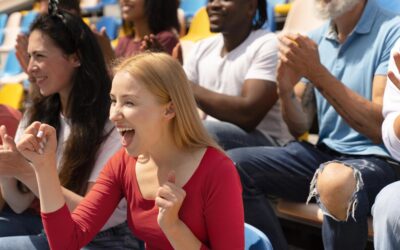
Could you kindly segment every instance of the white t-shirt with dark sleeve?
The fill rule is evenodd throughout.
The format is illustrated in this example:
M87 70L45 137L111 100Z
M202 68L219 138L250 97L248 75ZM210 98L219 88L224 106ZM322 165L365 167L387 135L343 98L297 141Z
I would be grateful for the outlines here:
M257 79L276 82L277 51L277 39L275 34L262 30L257 30L251 32L244 42L221 58L221 51L224 45L223 36L219 34L196 43L184 63L184 69L190 81L215 92L233 96L240 96L245 81L249 79ZM279 100L265 116L255 129L266 135L272 136L282 143L286 142L292 138L284 121L281 114ZM214 117L207 115L206 120L219 120Z

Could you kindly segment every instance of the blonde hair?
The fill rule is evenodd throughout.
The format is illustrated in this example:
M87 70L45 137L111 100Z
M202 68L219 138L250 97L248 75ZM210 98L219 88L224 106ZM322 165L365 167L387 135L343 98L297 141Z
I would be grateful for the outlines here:
M210 146L221 150L217 143L212 139L203 126L196 109L196 103L186 75L178 61L172 58L171 56L164 53L144 52L132 57L125 59L114 68L114 72L124 71L130 74L147 88L150 92L156 96L160 104L167 104L171 101L174 106L175 116L172 121L171 128L174 140L177 146L181 148L197 148Z

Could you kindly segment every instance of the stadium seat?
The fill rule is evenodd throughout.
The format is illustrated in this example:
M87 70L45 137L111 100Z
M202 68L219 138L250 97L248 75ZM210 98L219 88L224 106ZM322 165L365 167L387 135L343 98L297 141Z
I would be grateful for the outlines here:
M179 40L185 40L195 42L215 34L210 31L210 24L207 12L206 11L205 7L201 7L196 13L193 18L188 31L187 35L186 35Z
M180 5L179 7L184 11L186 22L190 24L192 19L199 9L206 6L208 1L206 0L182 0L180 1Z
M96 28L99 32L103 26L104 28L105 26L106 30L107 36L111 39L109 40L113 40L117 38L120 26L120 22L114 17L106 16L104 16L99 19L98 20L96 24Z
M38 16L38 12L34 11L30 11L23 15L22 20L20 26L21 32L26 33L30 32L29 31L30 26L37 17Z
M265 234L258 229L246 223L245 224L245 250L271 250L273 249L271 244L269 240L265 235Z
M321 210L318 205L314 203L306 204L307 203L294 202L282 199L279 199L277 203L276 210L278 217L284 218L290 220L309 225L313 226L320 227L323 221L323 214ZM368 217L368 237L372 238L373 234L372 217Z
M1 13L0 16L0 29L4 29L6 25L8 17L7 14L3 13Z
M16 54L14 50L13 50L8 53L8 54L3 71L1 72L0 73L0 78L7 76L17 75L18 74L22 72L22 69L17 59Z
M0 71L0 84L8 83L21 82L28 78L28 77L23 71L16 57L15 51L13 50L12 50L8 52L7 58L5 62L4 68Z
M5 84L0 87L0 104L4 104L16 109L21 109L24 96L24 90L22 84L18 83L11 83L9 84Z

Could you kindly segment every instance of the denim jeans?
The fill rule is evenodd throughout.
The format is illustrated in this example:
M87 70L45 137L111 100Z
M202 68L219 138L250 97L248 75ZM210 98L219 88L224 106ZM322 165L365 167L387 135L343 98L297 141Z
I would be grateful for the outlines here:
M225 150L242 147L268 146L281 146L277 140L271 136L266 136L257 130L253 130L252 132L248 132L237 126L231 123L218 121L214 121L204 120L203 123L205 127L208 132L217 142L221 147Z
M41 218L37 213L26 211L20 214L17 214L13 211L6 205L1 213L0 211L0 238L9 236L24 235L35 235L41 233L43 227L42 223ZM0 245L1 248L1 242Z
M374 248L377 250L396 250L400 248L400 180L394 183L389 185L382 189L376 198L372 210L373 219L374 237Z
M323 145L315 146L305 142L292 142L284 147L254 147L229 150L227 153L234 162L240 175L243 187L243 196L246 222L258 228L267 235L276 250L288 248L277 218L266 196L273 196L299 202L305 202L310 192L310 184L317 169L328 161L336 160L352 168L360 174L363 184L356 194L358 205L354 212L354 219L351 215L346 222L336 220L325 214L322 229L322 233L325 250L338 249L342 250L351 249L364 249L367 241L367 217L376 195L383 187L396 179L395 172L389 162L382 158L371 156L358 156L344 155L329 149Z
M41 221L40 216L28 213L16 214L8 209L7 212L0 213L0 232L2 233L2 237L0 237L0 250L48 250L49 247L46 235L43 232L43 227ZM124 250L132 249L136 250L140 249L144 249L143 243L135 238L132 234L126 222L98 233L92 241L81 250L117 249Z

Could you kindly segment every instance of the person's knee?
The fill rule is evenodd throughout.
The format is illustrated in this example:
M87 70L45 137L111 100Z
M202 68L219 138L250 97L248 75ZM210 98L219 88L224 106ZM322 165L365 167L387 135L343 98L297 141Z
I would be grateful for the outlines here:
M316 189L319 195L320 201L329 214L338 220L344 221L347 220L350 210L353 209L353 198L357 189L357 181L354 172L355 170L338 162L332 162L321 168L316 180Z

